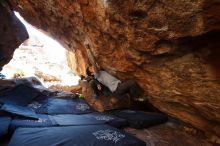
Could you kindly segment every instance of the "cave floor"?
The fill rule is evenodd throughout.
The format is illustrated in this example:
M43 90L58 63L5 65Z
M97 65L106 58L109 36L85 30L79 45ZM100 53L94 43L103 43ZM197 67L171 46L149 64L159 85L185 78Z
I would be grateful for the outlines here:
M168 122L165 123L160 125L144 129L136 129L129 127L122 129L126 132L129 133L138 138L146 142L147 146L213 146L211 143L207 142L207 141L204 135L200 132L192 128L186 127L186 125L178 121L171 118L169 118ZM10 136L6 136L1 138L0 142L0 146L7 146L10 140Z
M184 131L182 126L177 126L177 124L171 121L167 122L167 123L152 127L145 129L136 129L128 127L123 130L127 132L138 138L146 142L146 146L215 146L210 143L207 142L204 137L203 137L199 134L192 134L192 130L191 133ZM1 141L3 140L0 141L0 146L7 146L10 140L10 139L9 135L7 138L7 136L3 138L5 140Z
M194 129L189 129L189 131L187 133L186 131L182 125L178 125L175 123L171 121L168 121L167 123L152 127L145 129L139 129L129 128L129 127L124 129L125 131L142 140L146 142L147 146L214 146L205 139L206 138L201 135L203 134L195 133L194 134Z

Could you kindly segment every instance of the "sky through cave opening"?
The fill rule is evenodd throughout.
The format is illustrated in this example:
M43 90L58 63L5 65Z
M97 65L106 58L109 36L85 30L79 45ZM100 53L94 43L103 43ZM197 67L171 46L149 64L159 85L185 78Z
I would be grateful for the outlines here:
M13 78L28 77L32 76L36 77L41 80L45 87L58 86L73 86L78 84L79 78L68 66L66 55L66 51L64 47L56 41L43 33L39 30L35 28L24 20L19 14L20 13L15 12L15 14L25 26L27 30L29 35L29 39L22 44L15 51L12 60L8 64L4 66L1 72L3 74L8 78Z

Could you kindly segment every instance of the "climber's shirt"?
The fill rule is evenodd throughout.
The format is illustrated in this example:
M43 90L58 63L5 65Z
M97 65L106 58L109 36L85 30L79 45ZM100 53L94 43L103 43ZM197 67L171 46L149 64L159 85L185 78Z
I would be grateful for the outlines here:
M121 83L121 81L116 78L105 71L99 71L99 72L94 74L95 78L101 83L107 87L112 91L110 92L114 92L117 88L119 83Z

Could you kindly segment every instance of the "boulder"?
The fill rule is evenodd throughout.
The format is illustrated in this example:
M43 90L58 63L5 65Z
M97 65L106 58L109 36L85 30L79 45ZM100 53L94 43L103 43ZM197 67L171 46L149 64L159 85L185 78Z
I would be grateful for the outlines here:
M91 87L87 81L81 81L81 83L80 83L82 87L82 93L85 99L89 104L92 107L96 110L100 112L103 112L109 110L125 108L129 108L131 105L131 100L128 96L124 96L119 98L120 97L110 96L102 96L95 98L94 95L93 91Z
M13 56L13 54L16 48L27 39L28 39L28 34L25 27L19 20L15 15L12 9L7 2L3 0L4 1L0 1L0 41L0 72L2 69L3 65L7 64L12 58Z
M10 0L12 8L17 11L31 24L43 30L56 39L68 50L69 66L80 74L85 74L85 69L89 64L89 60L94 60L105 70L122 80L135 79L144 90L151 103L162 111L168 114L194 126L195 127L204 131L210 136L220 137L220 101L219 94L220 96L220 57L219 43L220 33L220 0L198 0L192 1L180 0L176 1L166 0L107 0L80 0L76 1L64 0L60 1L36 0Z

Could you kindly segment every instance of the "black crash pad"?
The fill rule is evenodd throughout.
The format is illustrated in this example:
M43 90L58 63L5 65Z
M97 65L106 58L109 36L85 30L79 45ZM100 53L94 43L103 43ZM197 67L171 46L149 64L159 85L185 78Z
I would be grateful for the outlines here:
M146 128L151 126L160 124L165 122L169 119L168 118L166 115L158 113L145 112L132 110L114 110L110 112L108 112L116 116L121 118L126 119L130 127L139 129L140 128Z

